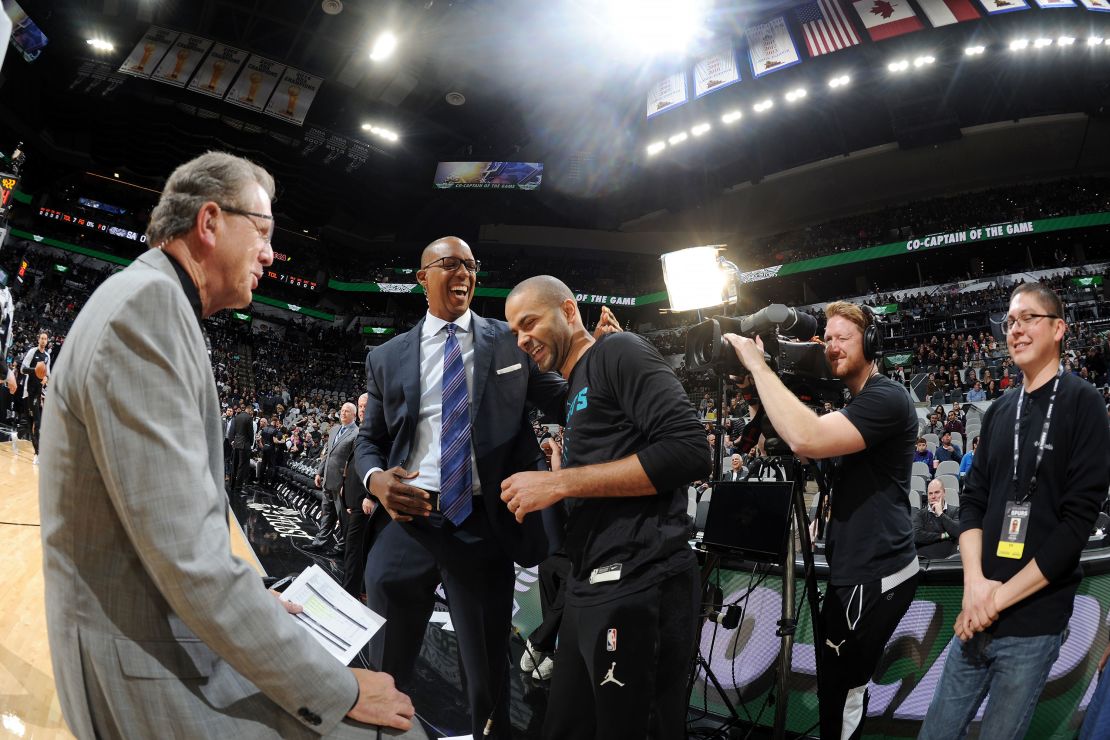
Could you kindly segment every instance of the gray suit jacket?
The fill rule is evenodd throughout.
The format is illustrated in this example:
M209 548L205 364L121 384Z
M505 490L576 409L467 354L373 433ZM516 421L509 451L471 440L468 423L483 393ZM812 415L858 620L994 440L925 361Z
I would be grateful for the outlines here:
M263 586L255 570L231 555L222 465L223 432L216 389L202 333L167 255L152 249L97 289L75 321L52 379L50 398L43 415L40 486L46 609L53 668L63 715L76 737L302 738L332 731L355 702L358 686L351 672L318 646Z
M352 453L359 429L357 424L353 423L347 427L342 437L337 443L333 444L334 439L342 427L337 424L332 426L321 457L316 473L321 476L323 489L332 492L338 491L343 485L345 467Z

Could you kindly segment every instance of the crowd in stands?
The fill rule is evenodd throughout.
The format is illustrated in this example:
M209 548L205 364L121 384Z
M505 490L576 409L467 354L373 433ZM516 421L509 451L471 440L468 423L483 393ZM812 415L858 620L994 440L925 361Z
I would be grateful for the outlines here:
M865 214L856 215L755 240L743 253L741 263L746 270L906 240L921 236L1004 222L1031 220L1110 210L1110 182L1101 178L1073 178L1058 181L1007 187L918 201Z

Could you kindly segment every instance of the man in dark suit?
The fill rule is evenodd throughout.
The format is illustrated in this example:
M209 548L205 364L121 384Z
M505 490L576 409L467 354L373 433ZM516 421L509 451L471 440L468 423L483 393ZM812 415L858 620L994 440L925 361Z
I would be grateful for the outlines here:
M375 540L391 519L384 509L366 490L359 479L353 462L354 450L352 446L345 464L343 487L343 500L347 515L345 541L343 588L357 599L364 591L364 575L368 554ZM358 422L361 426L365 416L368 394L364 392L358 399Z
M354 463L360 481L394 519L381 533L366 567L367 605L388 619L371 644L371 659L378 667L389 666L399 686L408 686L434 602L434 589L442 579L458 641L474 737L482 736L487 719L493 718L492 736L510 738L507 695L507 660L515 574L513 562L534 566L554 550L562 530L552 516L529 516L519 526L499 498L501 481L515 472L544 468L544 458L525 413L528 402L555 416L563 415L566 384L556 373L540 373L533 358L519 350L505 322L479 318L470 311L479 265L465 241L447 236L424 248L417 277L427 296L429 311L416 327L370 352L367 361L368 408L356 444Z
M229 436L231 440L232 452L232 491L241 491L246 480L249 468L250 454L254 438L254 429L252 415L246 410L246 406L242 405L232 421Z
M305 549L319 549L326 545L333 530L336 526L342 499L342 489L345 468L353 448L357 430L355 425L356 409L354 404L346 401L340 409L340 423L331 427L328 438L323 444L315 477L315 485L323 491L322 519L317 537L307 545ZM330 550L325 554L332 556L340 554L341 550L337 547ZM342 535L345 530L346 518L342 517L342 526L338 534Z
M748 470L743 465L742 455L739 453L732 453L730 460L730 467L722 476L721 480L730 482L737 481L744 481L748 476Z

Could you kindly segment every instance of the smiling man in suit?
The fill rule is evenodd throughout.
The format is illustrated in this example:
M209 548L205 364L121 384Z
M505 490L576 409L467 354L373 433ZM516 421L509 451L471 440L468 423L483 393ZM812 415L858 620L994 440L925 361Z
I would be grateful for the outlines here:
M323 518L318 535L305 549L319 549L326 545L338 519L340 528L338 534L342 536L346 529L346 517L339 517L340 507L344 505L342 498L342 489L346 464L352 452L357 431L355 424L356 408L353 403L345 402L340 411L340 423L329 430L328 439L323 445L314 481L317 488L321 488L323 493ZM337 547L324 554L331 556L341 554L341 550Z
M387 675L343 666L296 623L249 565L231 554L227 499L222 487L222 433L217 392L200 320L224 308L248 306L263 270L271 261L273 178L256 164L228 154L210 152L178 168L167 181L146 233L152 248L94 291L74 323L51 384L51 401L44 410L40 494L46 612L53 669L63 716L76 737L150 738L172 736L192 738L371 738L381 732L343 718L409 729L414 708ZM426 737L418 728L405 737Z
M428 313L413 329L371 351L367 360L368 404L353 458L360 481L394 520L382 532L371 551L366 570L367 604L388 620L371 644L371 661L394 676L402 689L408 685L434 602L434 587L443 581L457 637L474 737L479 737L491 716L493 737L510 738L505 685L515 574L513 563L535 565L554 551L561 531L553 517L541 513L518 524L500 500L500 482L514 472L544 468L544 458L526 415L527 403L554 415L562 415L566 383L555 373L541 373L531 359L519 349L505 322L480 317L470 310L480 266L467 243L457 237L442 237L424 248L417 277L428 298ZM601 322L615 324L606 308Z

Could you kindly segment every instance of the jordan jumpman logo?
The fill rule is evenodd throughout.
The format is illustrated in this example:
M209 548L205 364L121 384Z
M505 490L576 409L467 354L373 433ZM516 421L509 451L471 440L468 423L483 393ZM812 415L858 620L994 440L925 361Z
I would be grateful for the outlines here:
M620 687L626 686L624 683L616 679L614 675L615 667L615 662L612 662L610 667L603 680L598 686L603 686L609 683L613 683Z

